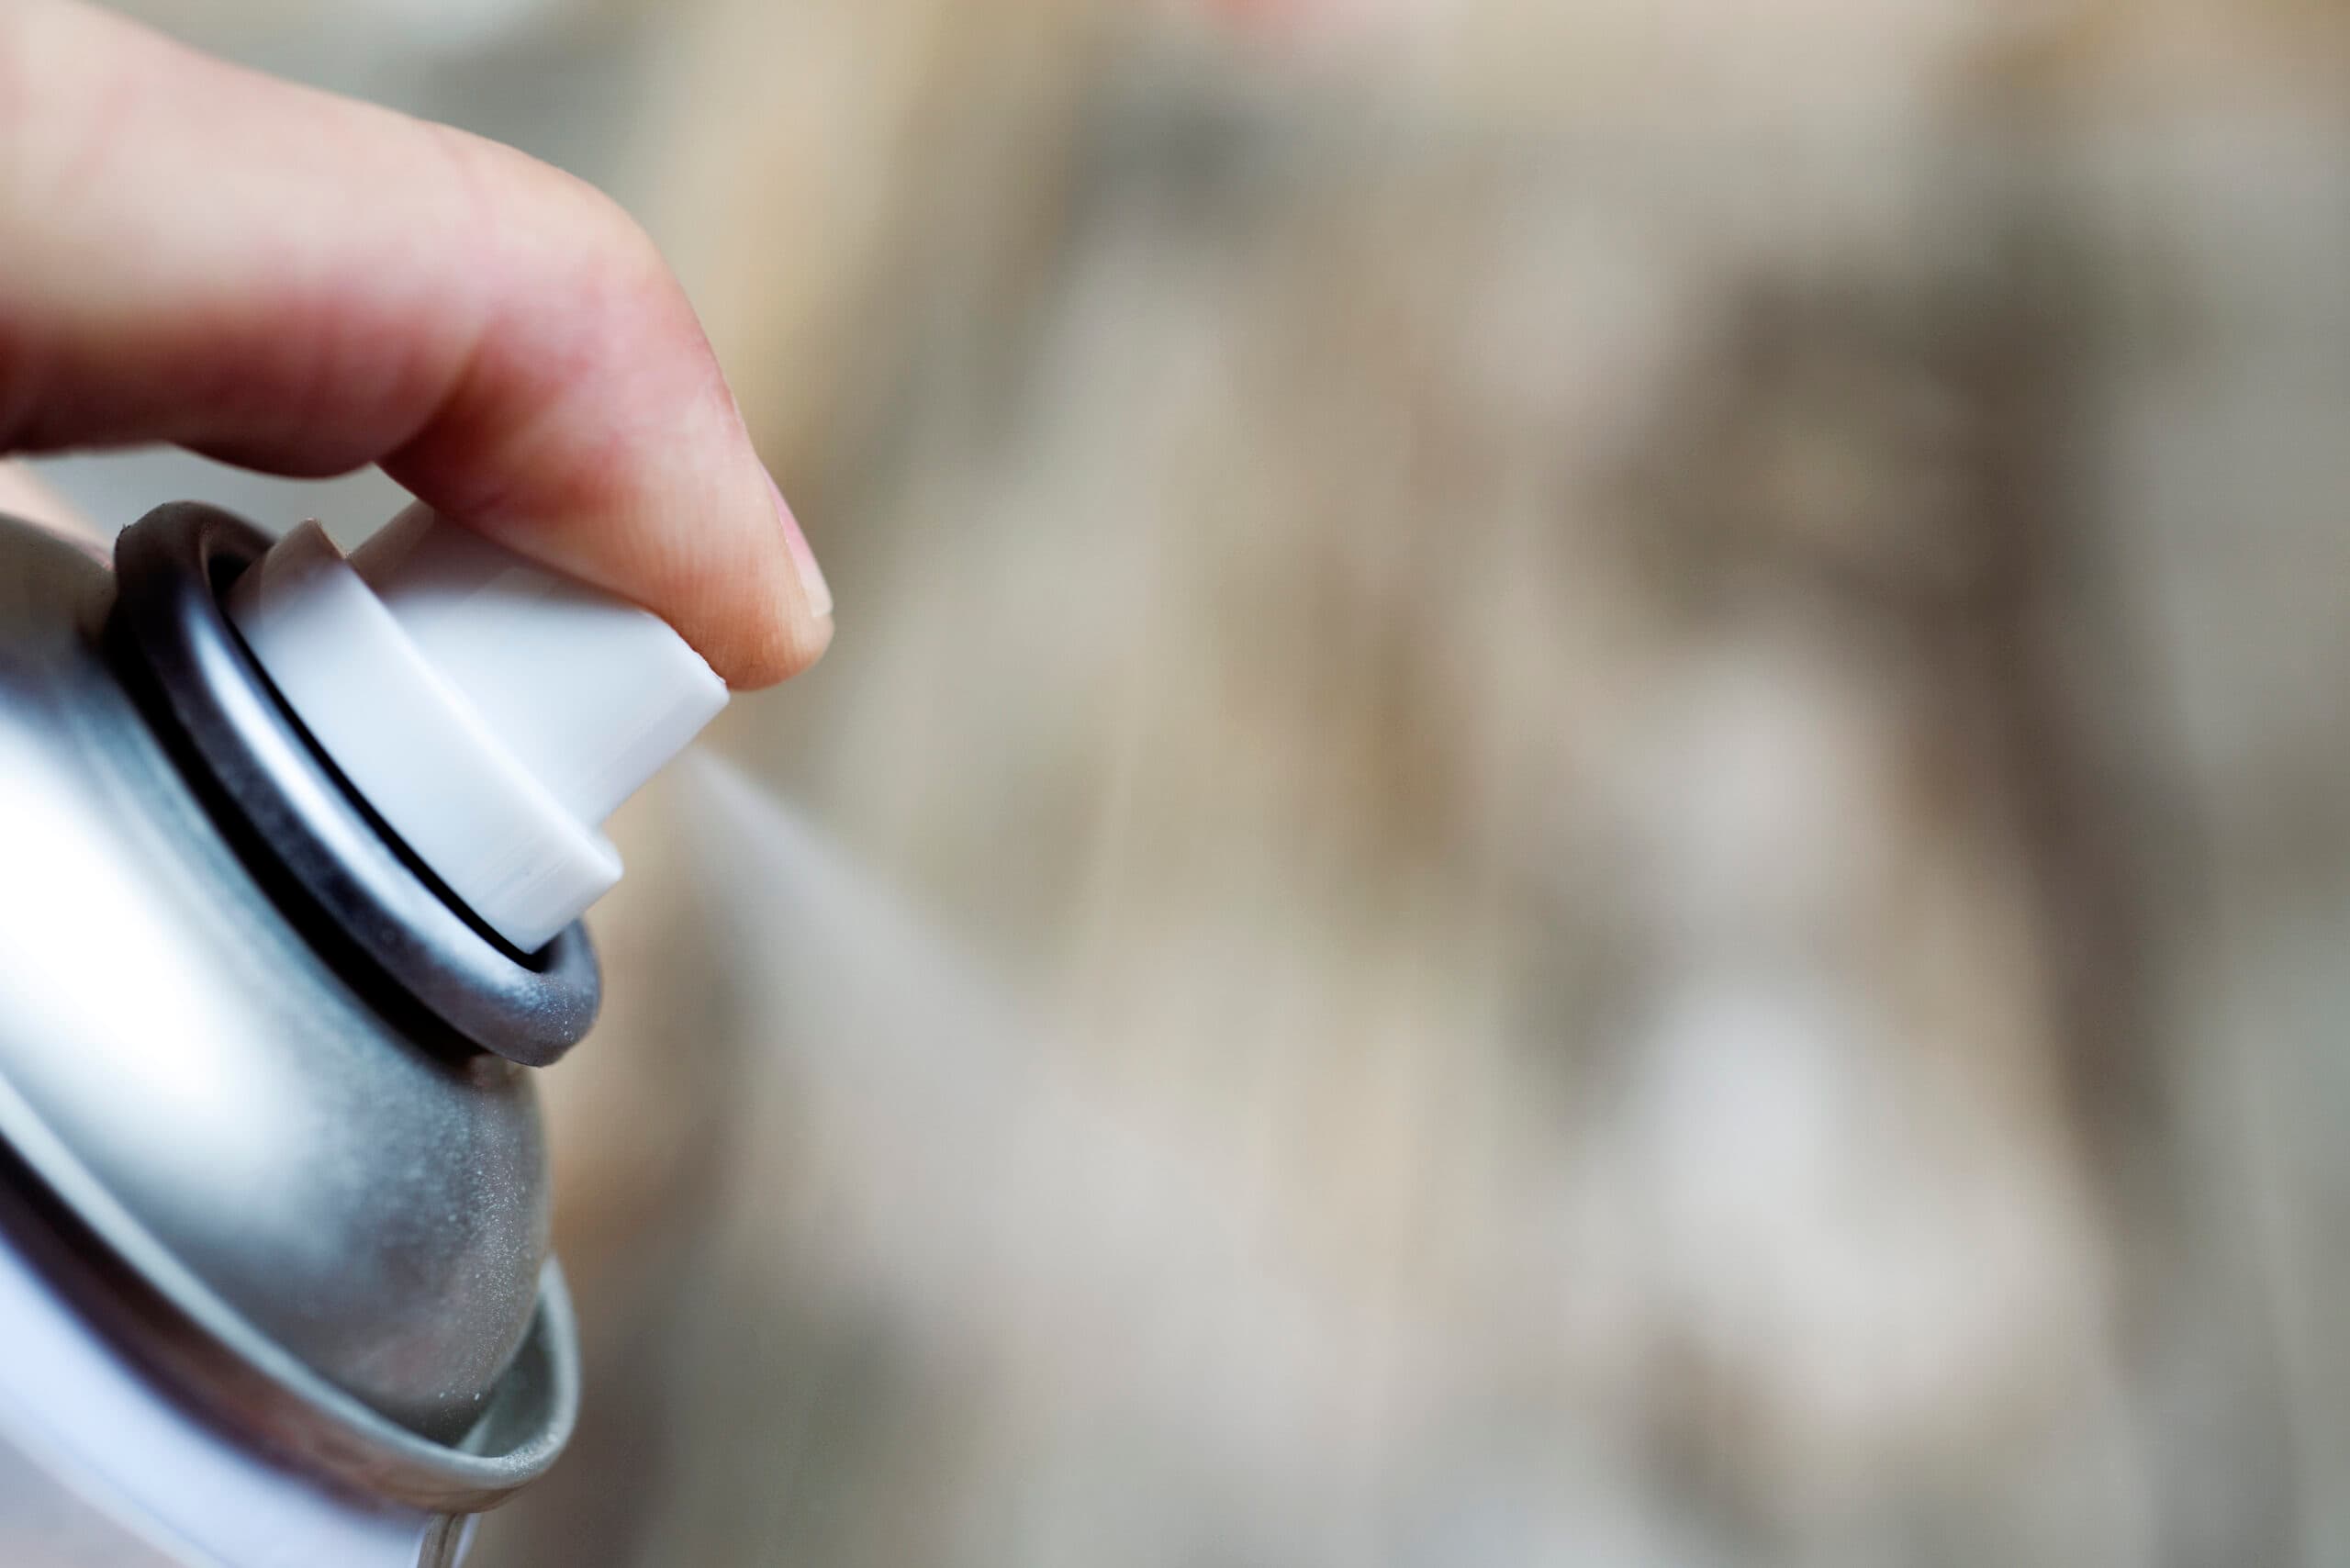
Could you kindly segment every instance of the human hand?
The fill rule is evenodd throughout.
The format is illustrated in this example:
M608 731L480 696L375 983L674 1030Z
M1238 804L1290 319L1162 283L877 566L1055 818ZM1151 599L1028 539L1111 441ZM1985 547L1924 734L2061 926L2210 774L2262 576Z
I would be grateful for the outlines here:
M448 517L666 617L731 685L754 688L789 678L821 655L832 633L830 594L797 524L753 449L738 409L682 290L644 233L609 199L573 177L486 140L228 66L74 0L0 0L0 454L160 441L285 476L328 476L372 463Z

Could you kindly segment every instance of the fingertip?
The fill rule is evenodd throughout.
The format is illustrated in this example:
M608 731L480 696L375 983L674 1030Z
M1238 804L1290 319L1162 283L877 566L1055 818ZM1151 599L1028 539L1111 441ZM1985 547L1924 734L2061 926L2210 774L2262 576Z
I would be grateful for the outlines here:
M704 653L715 670L738 692L773 687L800 675L820 660L831 644L835 624L830 612L818 613L804 598L796 597L773 608L763 627L751 638L737 645L723 645Z
M668 613L679 630L733 689L744 692L788 681L818 662L830 645L834 631L833 596L796 518L763 464L758 463L745 432L727 443L733 448L717 465L744 465L758 476L751 506L732 505L706 515L704 523L670 536L697 568L670 582L653 608Z
M767 477L767 487L795 573L804 595L807 607L813 615L829 622L834 607L833 596L820 565L791 507L770 474Z
M834 624L828 599L824 610L820 614L801 618L796 622L797 633L792 642L789 668L783 678L801 673L819 661L829 648L834 635Z

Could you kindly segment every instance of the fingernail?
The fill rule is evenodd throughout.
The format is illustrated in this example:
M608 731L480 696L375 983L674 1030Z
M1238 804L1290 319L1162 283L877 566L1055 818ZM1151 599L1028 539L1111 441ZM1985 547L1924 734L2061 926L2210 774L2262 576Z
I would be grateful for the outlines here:
M819 618L830 618L834 606L833 597L815 555L791 510L770 476L768 483L776 511L782 527L794 566L811 610Z

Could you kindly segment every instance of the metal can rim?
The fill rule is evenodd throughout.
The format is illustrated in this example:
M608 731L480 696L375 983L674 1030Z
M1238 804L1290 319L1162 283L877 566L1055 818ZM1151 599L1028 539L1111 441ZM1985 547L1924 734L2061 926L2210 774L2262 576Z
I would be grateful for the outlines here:
M13 1088L0 1080L0 1236L29 1259L122 1350L200 1416L255 1439L288 1464L350 1491L431 1510L469 1513L494 1506L549 1469L567 1443L577 1415L580 1378L576 1323L560 1265L550 1257L541 1270L535 1311L520 1349L465 1437L451 1446L413 1432L326 1380L270 1339L188 1269L90 1173Z

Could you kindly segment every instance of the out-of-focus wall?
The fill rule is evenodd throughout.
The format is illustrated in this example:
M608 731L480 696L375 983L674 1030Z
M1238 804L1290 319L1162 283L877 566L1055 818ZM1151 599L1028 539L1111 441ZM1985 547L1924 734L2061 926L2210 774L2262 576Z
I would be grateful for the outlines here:
M632 877L598 918L614 999L607 1030L555 1074L565 1248L591 1339L591 1405L576 1457L484 1533L493 1564L2333 1562L2350 1551L2350 1374L2325 1313L2342 1274L2344 812L2350 392L2350 17L2301 0L1477 6L1423 0L712 0L467 8L181 12L176 25L253 55L479 123L615 185L683 271L837 591L840 636L816 673L730 711L716 742L750 776L672 778L621 823Z

